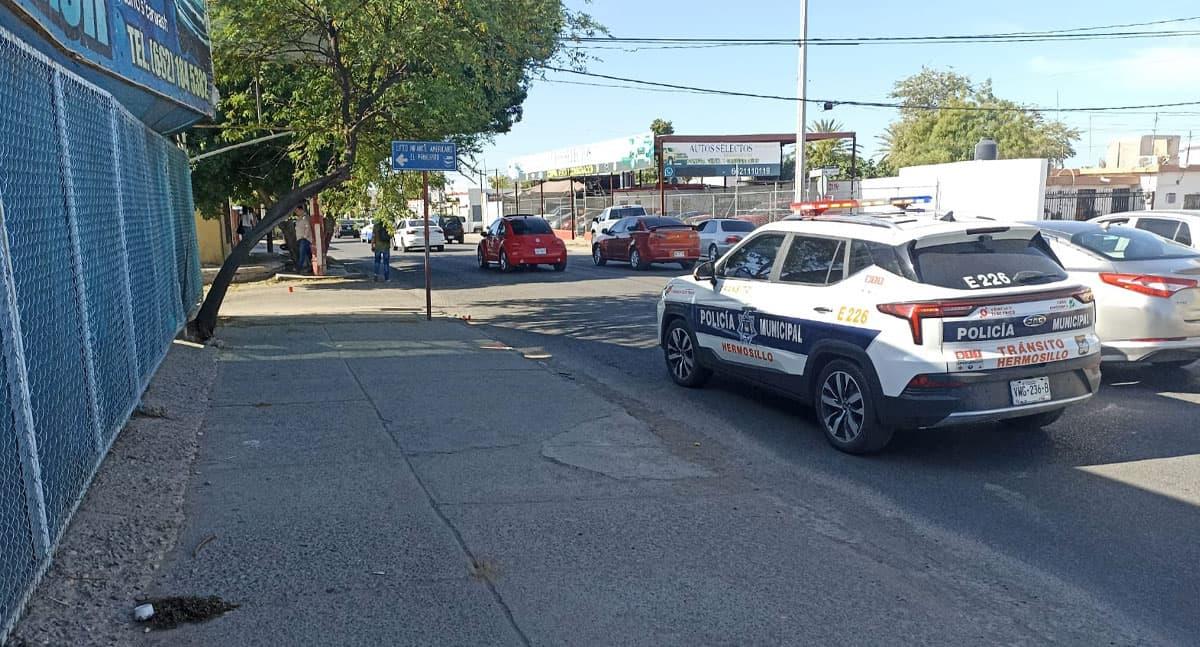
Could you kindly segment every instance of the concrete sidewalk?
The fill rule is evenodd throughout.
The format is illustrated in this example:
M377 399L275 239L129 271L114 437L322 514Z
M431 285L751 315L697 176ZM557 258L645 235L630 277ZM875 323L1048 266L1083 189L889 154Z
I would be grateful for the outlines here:
M185 508L186 526L154 586L154 595L217 595L241 607L213 621L145 635L152 645L559 645L1108 643L1154 642L1077 592L886 511L842 506L845 496L788 472L763 455L734 452L694 426L625 407L539 362L485 338L482 328L402 314L237 319L221 331L224 347Z

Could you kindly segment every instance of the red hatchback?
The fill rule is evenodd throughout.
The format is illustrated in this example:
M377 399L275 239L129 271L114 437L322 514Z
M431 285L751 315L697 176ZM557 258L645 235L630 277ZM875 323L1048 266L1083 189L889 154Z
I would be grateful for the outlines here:
M596 265L604 265L610 260L627 261L637 270L647 269L651 264L664 262L679 263L684 270L689 270L700 257L700 235L690 226L674 218L643 216L622 219L600 233L600 238L592 245L593 260Z
M548 223L542 218L531 215L515 215L498 219L485 231L477 249L477 257L480 269L488 269L493 261L505 272L522 266L552 265L555 271L565 271L567 264L567 252L565 243L555 235Z

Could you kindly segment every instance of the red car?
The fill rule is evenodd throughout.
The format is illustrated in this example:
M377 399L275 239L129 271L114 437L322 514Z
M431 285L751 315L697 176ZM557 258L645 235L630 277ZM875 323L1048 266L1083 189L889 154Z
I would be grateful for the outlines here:
M665 262L678 263L686 270L690 269L700 257L700 235L690 226L677 219L651 216L623 218L602 232L598 240L594 242L592 251L594 263L599 266L605 265L609 260L627 261L637 270L649 269L650 264Z
M485 231L477 249L477 257L480 269L488 269L493 261L497 263L502 271L507 272L518 267L544 265L552 265L555 271L565 271L567 264L567 252L565 243L555 235L548 223L540 217L531 215L513 215L496 220Z

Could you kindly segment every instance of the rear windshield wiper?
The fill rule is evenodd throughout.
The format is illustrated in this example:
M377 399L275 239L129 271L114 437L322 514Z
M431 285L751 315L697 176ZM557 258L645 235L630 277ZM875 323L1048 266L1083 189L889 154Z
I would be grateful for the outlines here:
M1013 278L1014 283L1021 285L1025 285L1035 283L1050 282L1062 279L1062 275L1027 270L1016 273Z

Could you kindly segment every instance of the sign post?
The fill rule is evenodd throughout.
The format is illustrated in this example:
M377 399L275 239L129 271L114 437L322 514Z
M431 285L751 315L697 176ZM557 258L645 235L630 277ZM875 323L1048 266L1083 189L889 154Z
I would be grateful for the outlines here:
M428 175L429 171L442 172L458 171L458 165L456 144L447 142L409 141L392 141L391 168L393 172L422 171L424 230L424 264L427 320L432 320L432 296L430 254L429 190Z

